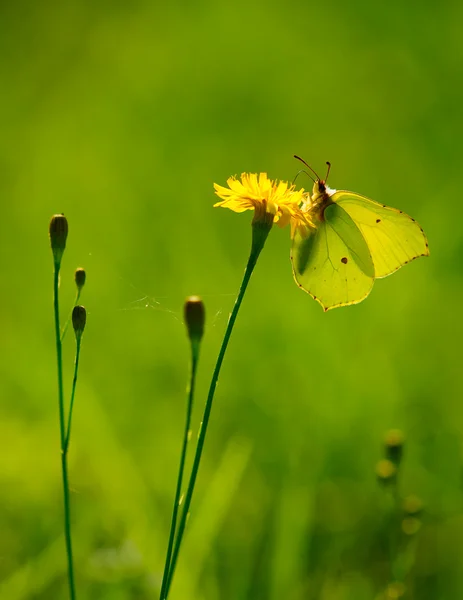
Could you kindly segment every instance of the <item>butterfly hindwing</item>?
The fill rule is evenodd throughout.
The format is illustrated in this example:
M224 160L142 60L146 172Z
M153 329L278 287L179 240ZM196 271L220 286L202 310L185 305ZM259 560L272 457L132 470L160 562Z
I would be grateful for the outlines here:
M298 285L306 291L327 310L334 307L354 304L363 300L370 293L375 277L372 258L367 244L361 232L349 214L340 205L332 204L324 209L323 219L305 235L297 232L293 242L291 256L294 276Z
M419 224L411 217L399 210L382 205L356 193L345 191L337 191L331 196L331 200L344 209L351 217L361 232L368 246L374 265L376 278L381 278L391 274L405 264L418 257L429 255L428 243L425 235Z

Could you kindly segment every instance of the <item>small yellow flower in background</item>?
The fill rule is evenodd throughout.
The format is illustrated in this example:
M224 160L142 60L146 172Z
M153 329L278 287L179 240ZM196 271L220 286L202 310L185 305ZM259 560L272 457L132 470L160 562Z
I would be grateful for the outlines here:
M242 173L240 180L232 176L227 180L228 188L214 184L215 192L222 200L214 205L223 207L239 213L248 210L255 210L254 221L264 220L269 215L273 215L273 222L282 228L291 223L291 237L300 228L314 227L309 215L301 210L301 205L304 200L304 189L296 191L294 186L282 181L278 182L268 179L267 173L253 174Z

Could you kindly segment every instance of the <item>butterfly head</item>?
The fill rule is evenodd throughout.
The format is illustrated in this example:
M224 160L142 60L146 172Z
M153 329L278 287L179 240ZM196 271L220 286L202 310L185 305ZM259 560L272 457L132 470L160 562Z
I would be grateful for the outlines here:
M314 182L313 191L313 195L316 196L320 195L325 193L327 188L325 180L321 180L319 179Z
M326 185L326 180L317 179L314 183L312 194L312 202L322 202L323 200L328 201L329 197L333 195L335 191Z
M298 156L294 155L295 158L300 161L315 175L316 179L314 180L312 176L306 171L302 171L305 173L314 181L314 184L312 194L312 201L316 201L322 198L326 195L330 196L334 191L329 189L326 183L330 172L331 166L330 162L327 162L327 171L325 179L321 179L312 167L304 160Z
M300 161L315 175L316 179L314 180L312 176L306 171L304 171L314 182L312 194L306 193L303 208L303 210L312 213L315 219L324 220L324 212L327 206L333 203L331 196L337 191L328 187L326 184L330 171L331 165L329 162L326 163L328 167L326 175L323 180L319 176L309 164L298 156L294 155L295 158Z

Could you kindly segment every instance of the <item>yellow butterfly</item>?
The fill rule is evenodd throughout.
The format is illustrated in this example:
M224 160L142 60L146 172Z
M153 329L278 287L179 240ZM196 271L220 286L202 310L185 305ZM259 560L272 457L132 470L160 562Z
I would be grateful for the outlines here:
M337 191L329 188L326 184L330 168L330 162L325 180L321 180L307 163L296 156L316 175L312 194L307 194L302 209L310 215L315 227L295 233L292 244L291 257L294 277L298 285L320 303L324 310L359 303L368 296L376 278L386 277L416 258L429 255L428 241L421 226L411 217L401 211L376 202L350 191Z

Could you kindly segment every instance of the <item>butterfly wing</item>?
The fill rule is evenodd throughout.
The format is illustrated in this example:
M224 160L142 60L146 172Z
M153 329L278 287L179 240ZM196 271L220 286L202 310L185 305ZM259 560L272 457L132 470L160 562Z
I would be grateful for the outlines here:
M325 311L335 307L355 304L363 300L371 290L375 276L373 263L368 246L361 232L344 208L337 204L331 204L324 210L324 221L319 221L316 229L311 229L307 235L296 234L292 242L291 257L294 277L298 285L322 305Z
M376 278L386 277L417 257L429 255L428 243L425 235L419 224L411 217L399 210L382 205L356 193L344 191L337 191L331 196L331 200L335 202L347 212L359 229L368 246L374 265Z

